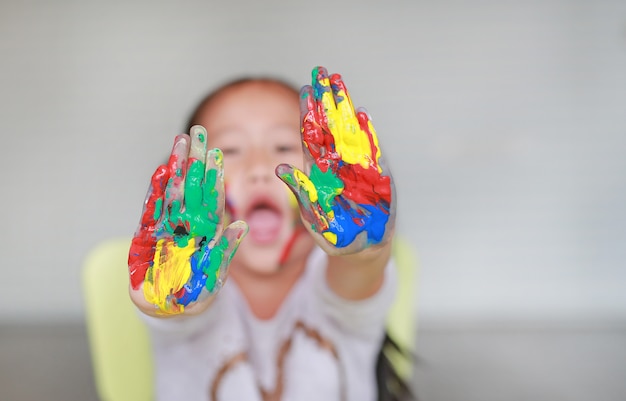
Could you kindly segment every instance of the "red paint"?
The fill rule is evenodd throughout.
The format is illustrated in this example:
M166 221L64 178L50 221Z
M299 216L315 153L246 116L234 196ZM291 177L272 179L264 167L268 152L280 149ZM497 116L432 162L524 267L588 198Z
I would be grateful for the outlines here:
M360 165L352 165L341 162L341 156L335 150L334 138L327 124L327 118L321 100L316 101L315 96L311 95L305 97L307 110L303 116L302 127L302 138L315 162L322 172L326 172L329 168L343 181L345 186L342 195L348 199L360 204L376 205L382 202L388 205L391 203L391 185L389 176L384 176L380 174L376 156L379 151L374 140L374 133L370 131L369 117L366 112L361 111L356 113L360 128L368 137L370 145L370 153L372 157L370 165L367 169ZM347 96L340 101L350 101L347 89L339 74L333 74L329 78L334 94L342 90Z
M360 165L348 165L346 164L339 169L338 176L344 183L344 189L342 195L348 199L355 201L356 203L374 205L378 204L382 201L388 205L391 203L391 196L390 177L380 175L377 169L373 167L365 169Z
M329 167L335 172L339 161L342 160L340 156L335 150L334 138L327 127L327 120L315 116L315 112L311 108L317 107L309 104L309 110L305 115L302 124L302 138L306 145L311 155L322 172L327 172ZM307 103L314 103L311 95L307 99ZM319 125L322 121L323 126Z
M155 233L157 222L154 218L156 202L160 198L163 200L166 186L170 175L170 169L166 165L162 165L157 168L152 177L150 190L145 203L144 208L139 227L132 241L129 253L128 262L131 285L133 289L138 289L141 284L144 280L146 272L153 262L154 255L155 251L156 239Z
M283 250L279 259L279 266L283 266L286 262L293 247L296 241L300 234L305 232L305 228L299 225L295 229L289 240L286 244Z

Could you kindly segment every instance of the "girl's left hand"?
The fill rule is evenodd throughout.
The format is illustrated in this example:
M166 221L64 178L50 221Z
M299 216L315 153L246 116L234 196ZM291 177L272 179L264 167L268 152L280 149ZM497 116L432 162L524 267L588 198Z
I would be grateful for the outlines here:
M356 253L373 245L387 243L391 238L395 222L395 191L392 177L383 160L375 130L365 109L355 109L340 74L333 74L329 77L325 67L316 67L313 71L312 86L304 86L301 92L301 130L304 149L304 172L290 165L282 164L276 168L276 175L288 185L298 200L303 221L318 243L326 252L333 255Z

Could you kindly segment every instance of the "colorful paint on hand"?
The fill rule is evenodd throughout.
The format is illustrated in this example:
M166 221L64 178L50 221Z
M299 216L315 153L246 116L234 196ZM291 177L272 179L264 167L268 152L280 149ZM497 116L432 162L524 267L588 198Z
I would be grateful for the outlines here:
M318 67L313 70L313 85L304 87L301 93L302 127L302 139L313 161L308 175L294 168L278 169L279 176L293 190L300 202L305 219L311 223L313 229L321 234L334 246L347 247L363 232L367 233L367 243L376 244L383 240L389 216L392 199L391 179L389 175L385 175L380 163L381 154L376 133L366 112L355 110L340 74L329 75L324 67Z
M217 239L216 234L223 215L223 158L220 149L206 150L206 131L201 126L192 127L191 136L181 135L176 138L173 150L167 165L159 166L153 175L139 227L133 239L129 254L129 269L132 289L138 290L142 284L145 300L154 305L159 314L182 314L186 306L220 290L226 269L246 230L246 226L236 223Z

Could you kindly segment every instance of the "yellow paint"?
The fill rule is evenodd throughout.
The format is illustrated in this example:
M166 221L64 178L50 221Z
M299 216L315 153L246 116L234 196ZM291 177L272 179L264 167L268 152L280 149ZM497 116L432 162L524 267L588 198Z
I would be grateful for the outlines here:
M293 174L300 188L304 189L307 194L309 199L312 204L316 203L318 200L318 193L317 189L314 184L305 173L297 169L294 169ZM326 216L320 213L316 207L312 207L310 212L314 213L321 226L317 228L321 230L326 230L329 226L328 221L334 219L334 212L331 210Z
M146 300L158 307L160 314L178 314L183 312L184 306L173 303L174 294L180 290L189 279L191 275L191 267L189 262L191 255L196 251L194 241L191 239L185 247L178 247L174 241L161 239L157 242L156 247L153 266L148 269L144 283L143 290Z
M372 138L373 146L375 150L372 155L372 145L368 133L363 131L360 126L349 95L342 88L336 95L344 99L335 105L334 97L331 90L325 91L322 95L322 102L327 116L328 126L334 138L336 152L340 155L343 161L350 164L359 164L366 169L372 166L377 166L379 172L383 172L378 163L381 154L376 133L372 124L368 121L368 125ZM324 86L330 88L330 82L327 77L319 82Z
M328 231L324 232L322 234L326 239L326 240L330 242L331 244L336 245L337 241L337 236L335 233Z
M294 210L296 210L297 211L299 206L298 201L296 197L292 191L286 186L284 186L285 189L287 193L289 206Z
M214 167L212 167L208 162L207 165L207 171L211 168L215 168L217 169L219 174L220 174L219 178L223 179L223 171L224 173L223 164L223 154L220 148L215 148L212 150L214 157Z
M315 186L306 174L301 171L297 169L294 169L294 176L298 183L300 187L304 189L307 193L309 198L312 203L317 202L318 198L317 190Z

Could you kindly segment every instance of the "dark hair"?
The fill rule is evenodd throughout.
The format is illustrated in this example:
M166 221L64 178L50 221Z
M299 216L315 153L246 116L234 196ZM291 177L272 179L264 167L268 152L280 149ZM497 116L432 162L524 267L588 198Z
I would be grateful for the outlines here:
M416 400L410 389L406 378L402 376L390 357L391 353L399 354L404 358L412 362L412 355L406 350L400 347L391 337L386 331L378 356L376 366L376 376L378 396L378 401L412 401ZM245 77L228 82L206 95L191 112L186 122L185 132L189 132L189 129L193 126L200 123L199 115L210 103L230 89L240 86L252 83L265 83L280 87L299 95L299 89L295 86L281 79L264 76L262 77Z
M413 366L414 361L414 357L411 352L400 347L398 343L392 339L388 332L386 332L377 360L376 367L376 376L378 396L378 401L416 401L417 399L409 387L408 378L401 375L397 367L389 356L394 354L399 355Z
M229 90L244 85L254 83L262 83L272 85L283 88L289 92L293 92L296 97L299 93L299 89L297 87L286 81L281 79L267 76L253 77L244 77L234 80L228 82L207 94L197 105L192 111L188 117L183 132L189 132L190 128L195 125L200 123L199 117L201 112L211 103L217 98Z

